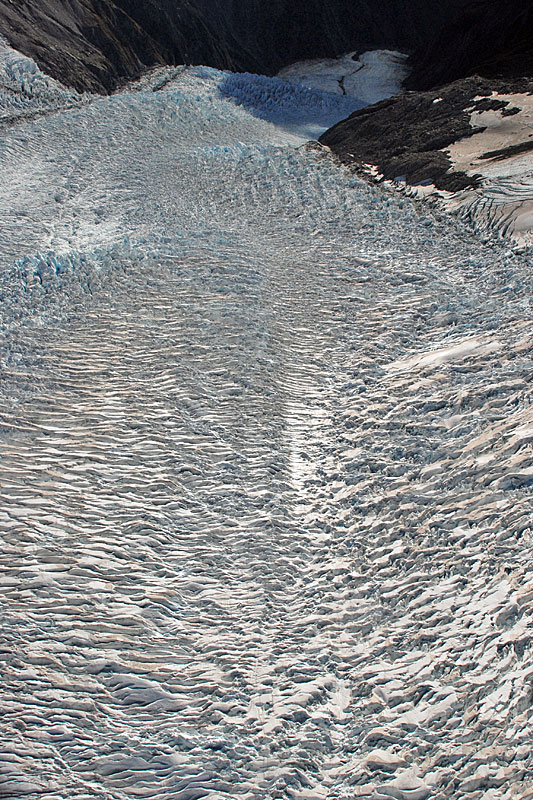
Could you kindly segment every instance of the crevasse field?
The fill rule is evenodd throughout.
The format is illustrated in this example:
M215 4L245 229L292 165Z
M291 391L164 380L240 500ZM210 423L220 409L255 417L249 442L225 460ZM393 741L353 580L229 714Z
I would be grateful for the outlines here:
M298 87L275 79L196 68L162 69L112 97L79 96L40 74L34 65L4 46L0 65L0 265L1 329L0 452L1 614L0 797L33 800L271 800L445 800L507 800L533 797L531 750L533 592L532 531L533 443L531 266L525 258L475 238L470 232L404 198L386 195L337 167L326 151L306 141L361 105L356 99Z

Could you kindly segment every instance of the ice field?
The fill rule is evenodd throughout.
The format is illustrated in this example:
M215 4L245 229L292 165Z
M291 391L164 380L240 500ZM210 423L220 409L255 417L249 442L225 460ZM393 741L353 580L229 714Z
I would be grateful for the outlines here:
M338 167L323 147L305 142L358 106L357 100L260 77L196 68L160 70L111 97L80 97L40 75L29 62L5 47L1 71L0 208L1 387L0 392L0 587L3 611L0 632L0 797L33 800L356 800L514 800L532 798L533 629L532 282L530 261L398 195L387 195Z

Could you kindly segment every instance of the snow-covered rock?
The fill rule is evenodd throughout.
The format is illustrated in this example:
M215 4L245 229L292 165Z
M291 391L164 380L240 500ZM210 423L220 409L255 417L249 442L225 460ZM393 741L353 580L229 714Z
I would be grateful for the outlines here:
M533 103L530 93L533 83L527 79L501 81L471 78L428 92L408 92L357 112L322 135L320 141L330 147L345 164L416 198L430 199L467 220L483 235L497 235L511 240L516 246L527 247L533 245Z

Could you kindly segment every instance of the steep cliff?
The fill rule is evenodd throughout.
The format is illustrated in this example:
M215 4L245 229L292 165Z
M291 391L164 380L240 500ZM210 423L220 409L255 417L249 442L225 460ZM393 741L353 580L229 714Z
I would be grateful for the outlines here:
M58 0L23 0L15 6L8 0L0 0L0 34L15 48L34 59L45 72L64 83L82 91L105 91L110 89L122 78L139 73L145 64L165 63L157 42L153 41L136 21L116 4L105 0L69 0L68 5Z
M437 28L422 45L416 48L410 59L412 70L406 84L410 88L422 90L430 89L475 74L485 77L516 77L533 75L533 3L529 0L508 0L497 4L492 0L476 0L466 4L456 17L452 16L441 28Z
M420 49L431 34L455 16L461 0L385 0L378 4L369 0L273 0L265 4L255 0L90 0L21 0L15 5L9 0L0 0L0 32L14 47L35 59L43 70L80 90L109 91L122 80L135 77L147 66L162 63L201 63L222 68L273 74L290 62L305 58L337 55L348 50L384 47L408 51Z

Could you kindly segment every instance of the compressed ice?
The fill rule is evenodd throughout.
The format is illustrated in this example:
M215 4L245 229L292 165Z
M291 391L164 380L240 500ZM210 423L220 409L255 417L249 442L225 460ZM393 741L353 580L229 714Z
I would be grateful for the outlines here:
M511 800L532 797L531 749L533 589L532 542L531 267L524 257L478 241L469 231L399 196L389 197L338 167L321 146L305 143L309 128L346 111L347 98L212 69L162 69L111 98L75 97L56 85L54 101L5 124L0 133L0 287L1 309L0 471L1 699L0 797L50 800L238 800L391 800ZM34 102L24 89L25 110Z

